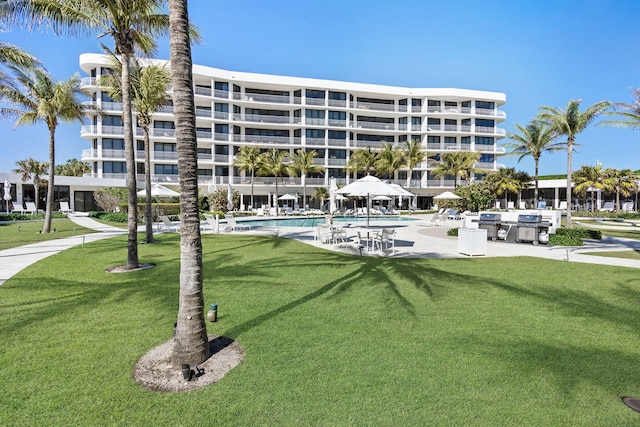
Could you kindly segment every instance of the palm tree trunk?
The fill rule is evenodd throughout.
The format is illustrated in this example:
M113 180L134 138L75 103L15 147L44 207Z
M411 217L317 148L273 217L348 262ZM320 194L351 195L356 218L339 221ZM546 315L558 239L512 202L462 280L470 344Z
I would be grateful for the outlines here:
M170 28L170 54L172 77L174 108L179 165L181 221L180 262L180 290L178 318L172 354L172 364L177 367L186 364L194 365L203 361L210 355L204 313L202 258L202 250L199 215L197 206L198 196L197 167L197 141L196 137L191 50L188 30L189 24L186 0L169 0Z
M124 50L121 54L122 71L121 75L122 83L123 121L124 129L125 153L127 176L128 202L128 229L127 260L126 269L134 269L139 267L138 251L137 246L137 193L135 153L131 105L130 84L130 53Z
M534 206L536 206L538 201L539 189L539 158L535 158L535 180L534 201Z
M149 129L148 125L143 126L144 134L145 170L145 190L146 198L145 202L146 236L145 243L154 243L153 230L153 222L151 188L150 154L150 146Z
M567 228L571 228L571 209L572 173L572 158L573 144L573 140L571 137L568 141L567 169L567 186L566 193L567 203L566 226Z
M302 206L303 210L305 208L306 196L306 174L303 174L302 176L303 194L303 199Z
M253 209L255 208L254 201L254 172L252 169L251 174L251 209Z
M43 229L43 233L49 233L51 230L51 226L53 206L55 185L54 183L55 159L55 128L49 130L49 182L47 190L47 196L45 212L45 217Z

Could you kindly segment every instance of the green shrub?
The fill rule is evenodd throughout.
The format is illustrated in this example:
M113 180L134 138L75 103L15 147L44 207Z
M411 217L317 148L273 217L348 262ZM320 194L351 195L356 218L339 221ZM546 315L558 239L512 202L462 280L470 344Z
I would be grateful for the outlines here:
M447 231L447 235L450 236L458 236L458 228L456 227L457 228L452 228Z
M581 228L563 228L556 229L556 235L567 236L572 238L585 239L591 239L602 240L602 232L599 230L593 230Z
M89 216L95 218L105 221L109 222L124 223L128 223L128 217L126 213L122 212L117 213L111 212L94 212L89 212Z
M577 237L566 234L551 234L549 237L549 243L553 245L562 246L582 246L583 242L582 239Z

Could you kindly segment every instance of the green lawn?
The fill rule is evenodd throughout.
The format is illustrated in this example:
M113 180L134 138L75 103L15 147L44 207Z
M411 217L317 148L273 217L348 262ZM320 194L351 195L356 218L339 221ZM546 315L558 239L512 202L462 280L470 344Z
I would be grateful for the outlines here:
M91 233L96 231L82 227L67 219L53 219L51 227L52 232L47 234L41 233L44 224L43 220L25 221L19 221L0 223L0 250L2 250L38 242L69 237L76 235Z
M158 264L155 269L123 274L108 274L103 270L126 261L126 236L90 243L48 258L0 285L0 425L138 425L393 426L515 426L610 426L639 425L640 415L622 405L620 395L640 395L640 280L637 270L530 258L442 259L396 259L352 256L331 252L281 238L231 235L204 235L205 301L218 303L219 322L209 324L209 332L236 339L246 349L245 361L220 382L191 393L153 393L133 383L132 367L143 354L172 336L178 301L179 235L163 234L158 244L140 245L140 261Z

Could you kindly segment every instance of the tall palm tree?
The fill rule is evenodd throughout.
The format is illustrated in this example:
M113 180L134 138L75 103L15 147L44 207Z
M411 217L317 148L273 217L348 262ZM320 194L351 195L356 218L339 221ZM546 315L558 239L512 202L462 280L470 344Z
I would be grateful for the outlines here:
M14 83L8 85L0 83L0 97L12 106L0 108L0 116L18 118L14 126L30 125L42 122L46 124L49 131L49 174L44 225L42 233L50 233L53 210L55 183L55 134L59 122L82 122L90 107L82 104L81 97L86 94L80 89L80 77L76 74L66 81L57 82L42 69L23 70L16 67L9 67L15 74Z
M591 189L597 189L604 190L605 184L604 180L605 176L602 165L598 164L595 166L588 166L584 165L578 170L573 173L573 178L575 186L574 190L578 194L583 194L586 200L587 192ZM591 211L595 212L595 191L591 190Z
M35 194L34 199L35 206L37 211L39 207L39 192L40 186L48 182L41 177L46 174L49 166L46 162L42 162L35 160L32 158L28 158L28 159L16 161L17 168L13 170L13 173L20 175L23 182L33 180Z
M559 135L566 136L567 156L567 182L566 187L567 206L566 227L571 228L571 203L572 181L572 157L573 149L576 143L576 136L587 128L597 117L608 109L612 104L608 101L600 101L588 107L581 113L580 108L581 100L570 100L565 109L546 106L540 107L540 111L538 116L540 120L544 121Z
M278 198L278 178L288 173L289 165L283 161L287 153L274 148L261 154L262 159L258 173L263 176L275 176L276 193L275 197ZM279 215L278 203L276 201L276 216Z
M321 201L320 202L320 207L322 210L324 203L324 201L328 199L330 197L330 193L328 189L325 187L316 187L315 190L316 190L315 194L310 198L312 199Z
M41 66L42 64L34 57L18 47L8 43L0 41L0 64L4 66L13 66L25 69L33 69ZM0 80L5 82L11 77L6 74L5 70L0 69Z
M366 149L359 149L353 152L350 157L346 165L345 170L349 173L357 173L362 171L368 174L375 170L375 164L378 158L377 153L373 151L369 145Z
M242 146L238 152L234 161L235 166L237 166L240 171L248 172L250 173L251 191L251 208L254 208L254 180L256 172L260 167L262 159L259 148L254 146Z
M411 140L405 142L404 153L405 166L408 168L407 183L407 188L410 188L411 186L412 173L415 167L421 163L427 158L427 154L422 148L422 144L420 140Z
M503 144L505 147L512 150L507 155L519 155L518 162L530 155L534 160L534 168L535 172L534 177L535 185L534 196L534 200L538 201L539 187L539 163L541 155L546 152L553 152L566 149L566 144L555 142L558 136L548 123L538 120L532 120L528 125L524 126L519 124L514 124L519 133L507 133L507 137L516 142Z
M317 155L317 151L313 150L309 151L297 150L291 157L290 173L294 176L300 175L301 177L303 189L303 208L306 204L306 178L308 174L322 172L325 167L314 163L314 160Z
M396 171L400 169L405 165L404 153L405 152L398 147L390 143L385 143L377 154L377 159L374 165L378 175L386 175L392 178Z
M617 119L603 120L597 125L608 126L626 128L630 128L636 130L640 130L640 88L631 89L632 96L636 99L631 103L614 103L615 110L604 114L607 116L617 116Z
M616 212L620 212L620 195L627 197L638 190L637 181L638 177L632 170L628 169L621 170L610 168L604 171L605 180L604 181L605 191L613 192L616 196L615 209Z
M167 92L171 79L171 75L165 67L158 65L151 65L143 66L137 58L133 58L130 70L131 93L133 112L137 117L138 123L143 132L145 162L145 202L146 234L145 243L154 243L151 188L150 131L153 115L160 107L164 105L168 97ZM107 74L100 79L99 84L107 88L111 99L122 101L121 69L122 65L117 57L110 50L106 49L110 56L112 69L116 72Z
M75 158L67 160L67 163L59 165L56 165L55 172L56 176L78 176L80 177L87 173L91 173L91 166L87 163L79 160Z
M475 163L480 159L480 153L470 152L451 152L442 154L440 162L436 165L432 171L432 173L435 177L440 178L450 175L455 177L455 182L454 186L458 188L458 177L464 180L468 180L470 176L475 170Z
M83 35L99 33L101 37L107 35L114 39L116 55L120 55L122 88L123 118L128 197L128 236L126 268L131 269L139 267L137 243L137 194L135 152L133 131L130 77L130 61L136 50L146 55L152 55L157 49L155 37L169 35L169 15L158 12L167 4L166 0L143 0L135 1L113 0L31 0L27 2L22 1L8 2L8 11L15 20L37 26L49 26L58 34Z
M179 310L172 354L172 364L177 367L183 364L195 365L205 360L210 355L204 313L202 250L198 204L196 117L193 88L192 64L187 5L187 0L169 0L169 6L171 35L170 42L174 113L176 121L176 133L179 162L180 198L181 217L180 284Z

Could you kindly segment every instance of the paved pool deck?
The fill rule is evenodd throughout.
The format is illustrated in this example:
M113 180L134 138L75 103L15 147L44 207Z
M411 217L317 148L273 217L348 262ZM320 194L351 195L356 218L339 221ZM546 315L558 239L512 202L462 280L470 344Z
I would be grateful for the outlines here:
M355 223L347 225L347 242L339 244L326 244L315 239L315 228L307 227L255 227L251 230L234 232L238 234L261 234L276 235L298 240L304 243L330 250L361 256L370 256L426 258L471 258L459 253L457 237L446 236L448 227L426 226L424 221L429 217L425 217L420 221L377 221L371 224L373 228L392 228L396 230L394 251L367 251L356 243L356 230L361 226ZM574 262L636 268L640 268L640 260L636 260L588 255L589 252L615 251L640 251L640 240L607 237L599 241L586 241L585 246L579 247L550 246L541 244L537 246L529 243L520 243L500 241L487 241L487 254L473 257L536 257L568 262ZM75 213L69 215L69 219L81 226L99 231L94 233L36 243L0 251L0 285L26 267L47 257L74 246L124 234L126 230L105 225L90 218L85 214ZM451 221L450 227L460 226L461 222ZM605 225L601 227L615 229L621 226L611 225ZM139 229L144 232L144 225Z

